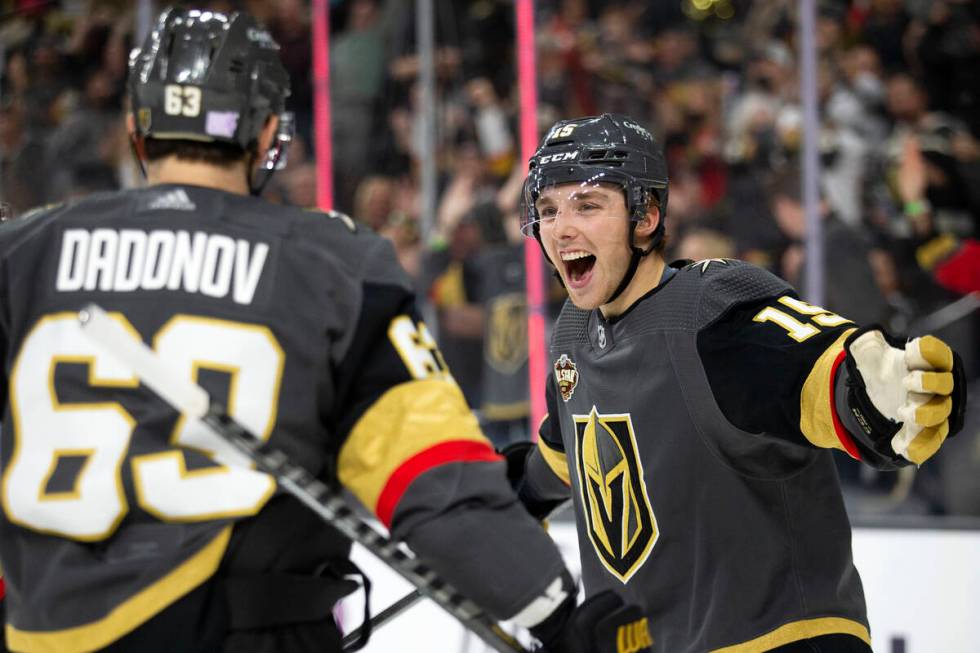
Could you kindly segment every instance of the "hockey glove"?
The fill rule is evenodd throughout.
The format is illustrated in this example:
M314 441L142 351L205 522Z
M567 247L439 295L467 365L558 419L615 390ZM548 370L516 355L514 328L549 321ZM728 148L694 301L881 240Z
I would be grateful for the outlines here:
M611 591L604 591L589 598L574 610L557 636L551 641L544 641L544 651L548 653L620 653L626 651L633 653L652 653L652 639L649 632L647 619L636 605L626 605L620 597Z
M507 446L498 453L505 457L507 468L507 478L522 504L530 515L540 522L544 522L548 516L560 505L564 503L565 499L552 500L539 497L533 491L527 481L527 464L537 445L531 442L519 442Z
M966 401L966 382L962 361L944 342L932 336L917 337L904 344L888 337L878 329L866 328L853 333L845 343L848 378L847 404L862 432L853 434L877 453L897 464L920 464L932 456L947 437L954 435L962 428Z

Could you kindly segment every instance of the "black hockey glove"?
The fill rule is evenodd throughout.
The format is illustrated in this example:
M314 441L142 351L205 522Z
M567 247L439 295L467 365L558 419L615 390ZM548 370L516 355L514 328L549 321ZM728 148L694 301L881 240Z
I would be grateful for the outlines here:
M545 639L537 629L532 629L532 633L542 639L545 653L619 653L626 651L633 653L652 653L652 639L649 632L647 619L636 605L626 605L620 597L611 591L605 591L591 597L574 609L562 628L552 637Z
M865 457L880 468L895 468L911 463L920 464L933 455L945 439L954 435L963 427L966 399L966 381L962 360L944 342L930 335L903 343L872 327L860 329L845 341L847 381L847 413L841 416Z
M505 457L507 468L507 476L511 486L530 515L540 522L545 520L564 500L548 500L537 497L527 482L527 461L534 451L537 445L531 442L519 442L507 446L498 453Z

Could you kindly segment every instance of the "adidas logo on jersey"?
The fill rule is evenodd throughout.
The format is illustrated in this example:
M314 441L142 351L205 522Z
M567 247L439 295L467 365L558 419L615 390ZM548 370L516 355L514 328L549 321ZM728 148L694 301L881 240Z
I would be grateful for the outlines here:
M176 189L161 194L151 199L146 207L151 210L158 210L163 209L172 210L193 211L197 208L184 189Z
M269 244L262 242L254 243L225 235L183 231L157 230L149 232L133 229L119 230L100 228L89 231L85 229L67 229L63 235L55 288L60 292L92 291L117 292L176 290L219 298L230 297L238 304L251 304L269 252Z

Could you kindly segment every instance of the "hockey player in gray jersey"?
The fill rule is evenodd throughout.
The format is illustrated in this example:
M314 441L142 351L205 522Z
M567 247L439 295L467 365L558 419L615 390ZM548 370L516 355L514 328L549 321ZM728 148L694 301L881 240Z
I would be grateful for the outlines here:
M922 463L961 428L965 401L962 363L943 342L928 336L904 342L800 300L790 286L763 270L733 259L665 264L663 238L668 195L667 169L660 149L647 129L628 117L610 114L556 123L533 156L525 185L524 230L537 239L570 295L553 331L547 392L548 413L536 444L508 450L511 475L525 505L539 517L570 496L574 504L586 596L610 590L645 610L656 651L670 653L783 651L870 652L870 638L861 581L852 561L850 530L830 451L836 448L881 470Z
M290 84L270 34L247 15L173 9L164 13L130 64L131 135L150 187L100 195L34 213L0 227L0 347L3 411L0 557L6 583L6 644L14 651L340 651L342 641L331 612L334 602L356 589L347 541L196 420L185 419L140 383L125 366L81 334L76 314L90 301L102 305L133 339L151 345L176 375L199 382L237 420L327 482L342 484L430 566L498 619L510 618L529 629L553 651L613 651L619 632L635 636L643 618L613 593L575 609L575 588L552 541L521 507L505 477L505 466L481 432L415 308L409 280L397 265L390 244L342 216L273 205L252 196L278 152L279 119ZM445 640L433 632L431 641L406 643L406 650L439 650Z

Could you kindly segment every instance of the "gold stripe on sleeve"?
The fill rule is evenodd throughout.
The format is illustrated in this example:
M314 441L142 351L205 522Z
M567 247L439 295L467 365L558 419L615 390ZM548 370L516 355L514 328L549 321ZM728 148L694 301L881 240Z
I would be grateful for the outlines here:
M830 375L835 361L842 350L844 341L856 329L848 329L829 347L821 355L813 366L803 385L800 400L800 427L803 434L813 445L823 448L834 448L846 451L836 432L833 419Z
M567 459L565 453L550 448L543 438L539 437L537 442L538 448L544 460L557 477L563 481L566 485L570 485L570 476L568 468Z
M514 420L523 418L528 416L530 405L529 400L505 404L485 404L481 407L481 411L484 418L490 420Z
M482 432L476 418L469 409L461 391L454 382L443 379L423 379L406 382L392 387L376 400L358 420L340 451L338 462L338 475L341 482L369 509L375 510L380 495L391 475L409 458L435 445L452 440L468 440L490 444Z
M837 617L825 617L791 622L752 640L718 649L714 649L711 653L759 653L794 642L825 635L838 634L846 634L859 638L870 646L871 640L868 628L859 622L849 619Z
M150 585L116 607L104 618L81 626L49 632L21 630L8 623L6 627L6 640L11 650L44 653L72 653L100 649L121 638L141 625L211 577L219 566L231 536L232 526L228 525L200 550L161 579Z

